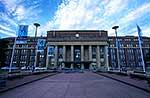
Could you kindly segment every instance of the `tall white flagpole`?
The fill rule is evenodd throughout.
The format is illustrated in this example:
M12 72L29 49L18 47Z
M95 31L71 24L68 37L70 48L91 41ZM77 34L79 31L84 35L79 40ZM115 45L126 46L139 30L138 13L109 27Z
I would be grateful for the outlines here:
M12 66L14 55L16 44L17 37L15 37L13 48L12 53L10 65L9 70L9 72L11 72Z
M36 43L35 50L35 57L34 68L33 73L36 67L37 61L37 45Z
M37 62L37 40L36 42L37 34L37 28L41 25L38 23L34 23L34 25L36 28L35 32L35 36L34 40L36 44L35 47L35 60L32 70L32 72L34 72Z
M15 38L13 48L12 53L11 60L9 68L9 72L13 71L12 70L12 65L14 57L14 55L16 44L17 36L18 36L16 31L16 35L17 35ZM17 32L18 28L19 24L18 26L17 24L16 30Z
M119 26L115 26L111 28L115 30L116 38L116 44L117 56L118 69L120 73L121 69L120 65L119 52L118 41L117 32L117 28L119 28Z
M142 62L143 68L143 72L146 72L145 65L143 57L142 47L141 42L141 36L142 38L141 34L141 30L139 26L137 24L138 35L138 39L139 43L140 51Z
M139 43L140 51L142 62L143 68L143 72L146 72L145 65L143 57L142 47L140 37L138 37Z

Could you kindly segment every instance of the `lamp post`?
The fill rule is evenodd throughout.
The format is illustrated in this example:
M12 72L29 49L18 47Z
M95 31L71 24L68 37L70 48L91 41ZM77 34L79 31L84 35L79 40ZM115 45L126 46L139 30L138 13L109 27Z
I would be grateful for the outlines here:
M117 57L118 67L119 72L120 70L120 66L119 53L118 42L117 33L117 29L120 27L118 26L114 26L111 28L115 30L116 38L116 43L117 53Z
M38 23L34 23L35 28L36 26L35 35L35 39L37 36L37 28L41 25Z
M35 62L34 63L32 72L34 72L36 66L37 58L37 45L35 45ZM36 44L37 31L37 28L41 25L38 23L34 23L35 28L36 26L35 35L35 40L34 40Z

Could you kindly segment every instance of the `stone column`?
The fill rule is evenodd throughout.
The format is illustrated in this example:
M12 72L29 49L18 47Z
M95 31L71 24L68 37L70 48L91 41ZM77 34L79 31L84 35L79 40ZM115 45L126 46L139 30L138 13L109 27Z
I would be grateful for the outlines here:
M92 47L93 46L89 45L89 61L92 61ZM89 68L92 69L92 64L90 64Z
M55 49L55 65L54 63L55 69L57 67L58 55L58 46L56 44Z
M96 48L96 59L97 67L100 68L100 49L98 45Z
M49 58L48 53L49 49L47 45L47 49L46 62L46 67L48 70L49 62Z
M83 63L84 59L84 47L85 46L81 45L81 60ZM84 69L84 64L81 64L81 69Z
M64 44L63 49L63 61L66 61L66 46ZM66 67L65 66L65 64L63 64L62 68Z
M74 47L75 46L71 45L71 61L74 61ZM73 64L71 64L71 68L73 68Z
M108 52L108 46L105 46L105 63L107 67L107 71L109 71L109 66L108 55L109 55Z

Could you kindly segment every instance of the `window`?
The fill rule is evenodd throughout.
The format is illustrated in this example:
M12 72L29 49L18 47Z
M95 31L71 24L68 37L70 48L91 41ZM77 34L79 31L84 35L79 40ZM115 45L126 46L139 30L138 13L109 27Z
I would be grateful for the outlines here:
M58 49L58 58L63 58L63 49L64 48L60 47Z
M136 44L136 47L139 47L139 44Z
M96 47L94 45L92 48L92 58L96 58Z
M81 59L81 54L79 49L75 49L75 55L74 53L75 59L75 61L80 61Z
M44 58L44 55L40 55L40 58Z
M134 41L138 41L138 39L134 39Z
M114 47L115 45L114 44L110 44L110 47Z
M109 41L113 41L112 37L110 40L109 38Z
M120 38L117 40L122 41L122 39Z
M27 45L22 45L22 49L23 48L27 47Z

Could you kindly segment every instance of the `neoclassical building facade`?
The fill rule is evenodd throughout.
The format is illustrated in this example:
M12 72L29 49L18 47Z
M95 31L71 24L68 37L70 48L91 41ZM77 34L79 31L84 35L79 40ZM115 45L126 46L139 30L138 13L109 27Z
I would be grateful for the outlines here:
M63 68L82 69L96 69L102 67L108 68L108 57L107 52L108 54L107 48L108 50L108 44L107 42L108 38L107 31L101 30L69 30L65 31L65 30L63 31L48 31L47 34L47 42L46 46L47 48L46 67L49 68Z

